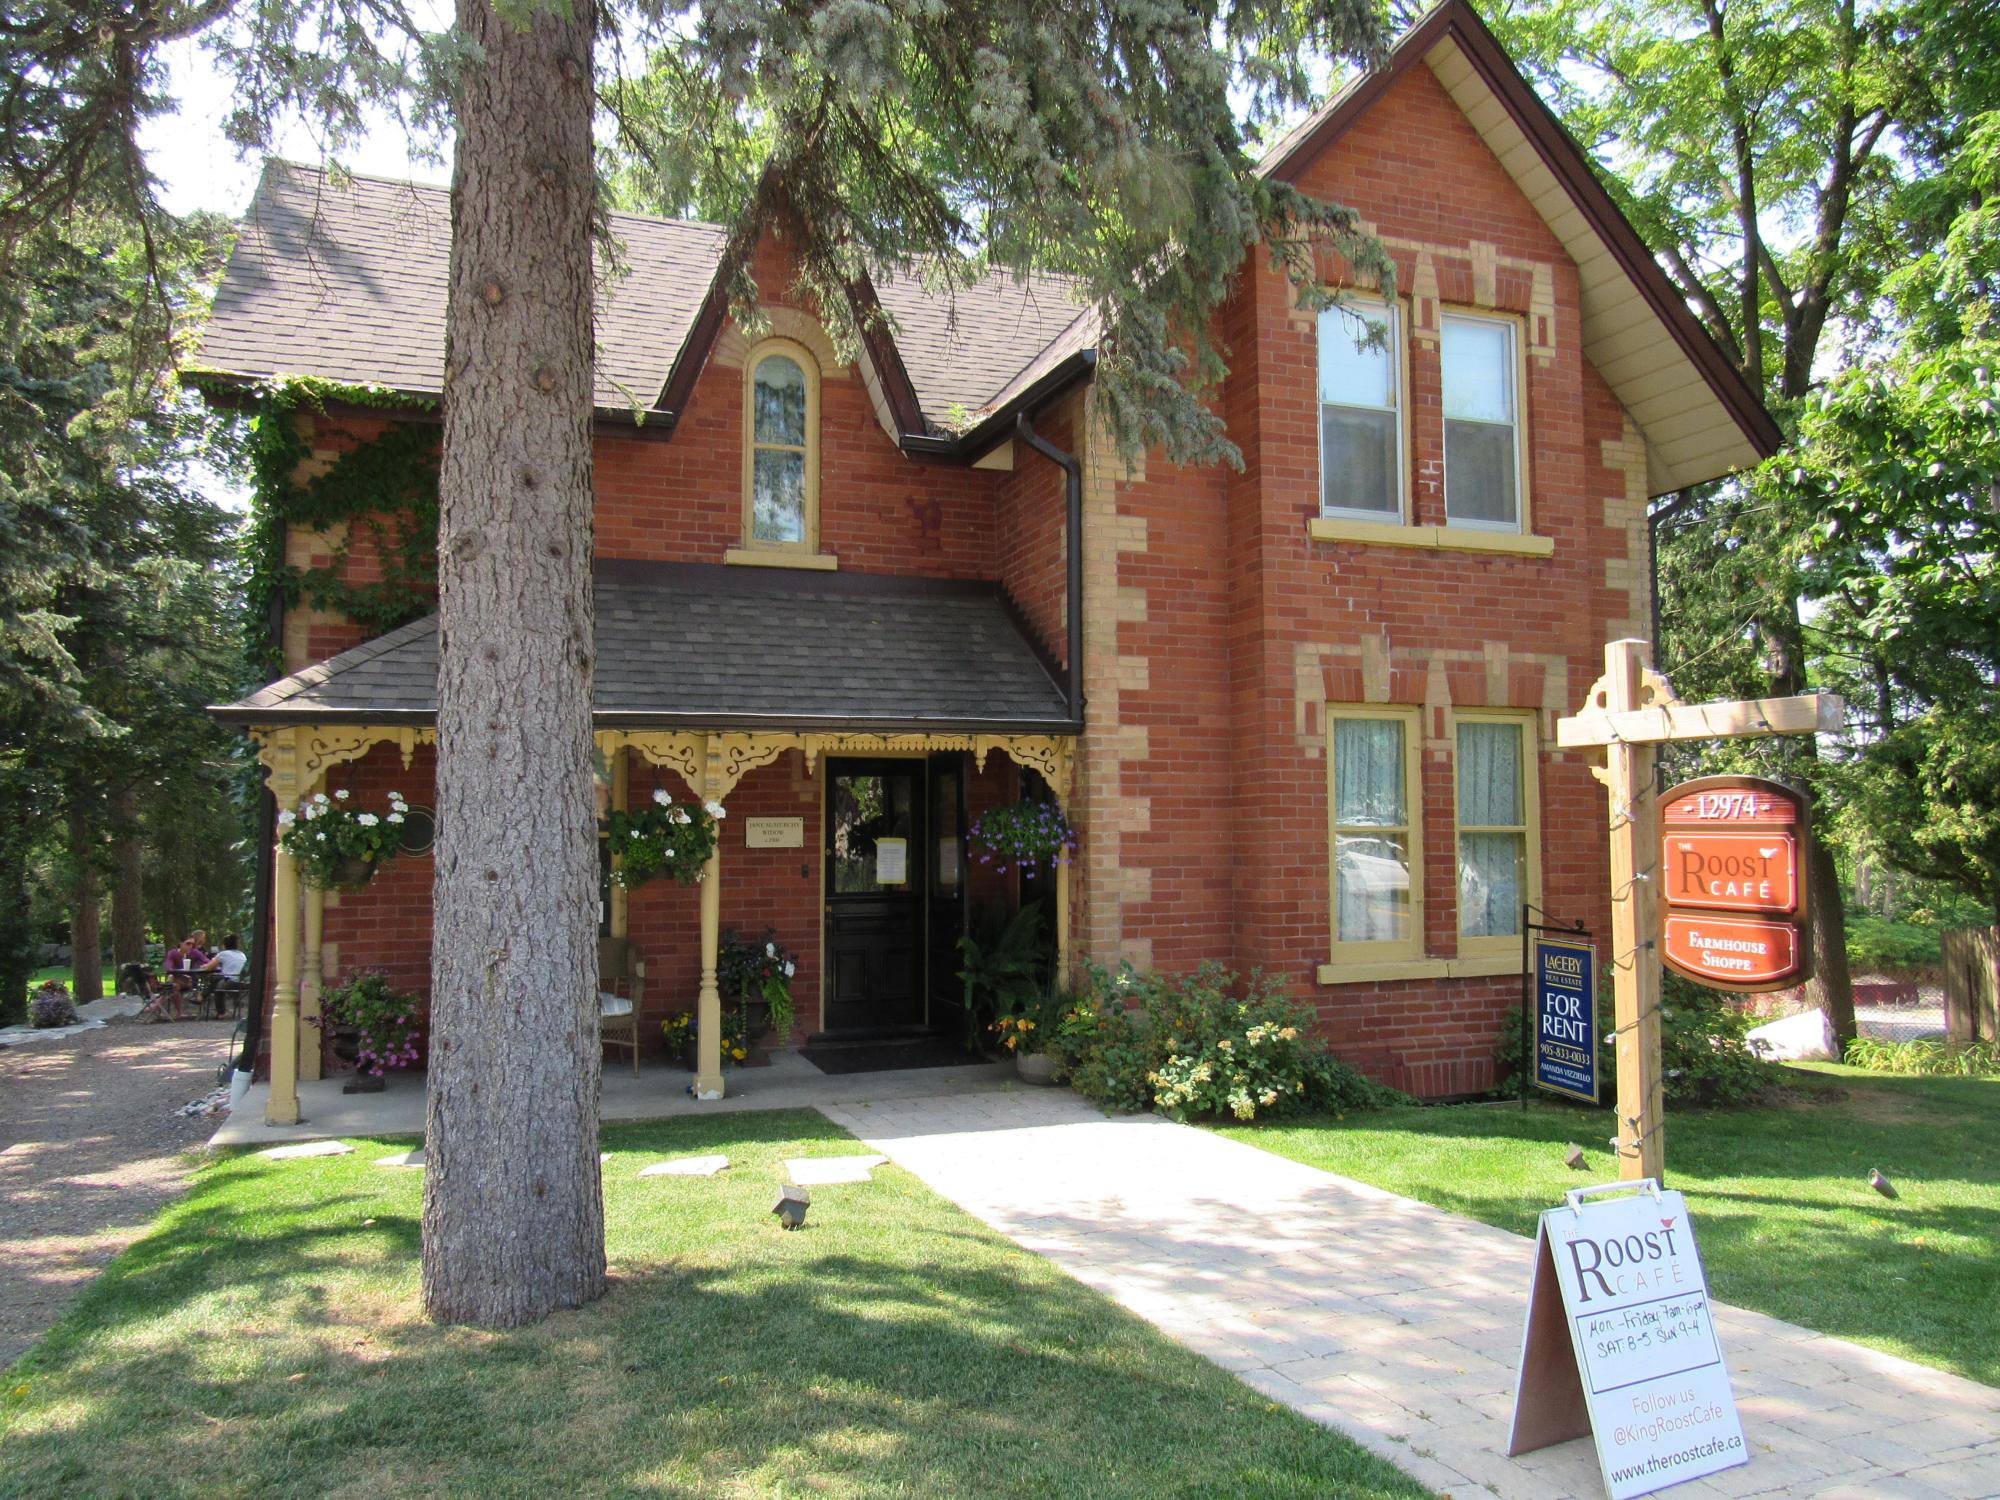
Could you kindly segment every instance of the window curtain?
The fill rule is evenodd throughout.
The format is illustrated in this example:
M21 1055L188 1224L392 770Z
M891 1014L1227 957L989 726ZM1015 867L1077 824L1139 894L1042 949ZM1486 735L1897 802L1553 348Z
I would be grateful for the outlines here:
M1522 735L1519 725L1469 722L1459 724L1457 770L1460 825L1464 827L1524 825ZM1460 835L1459 888L1461 933L1470 937L1518 935L1525 880L1525 836L1515 832L1467 832Z
M1404 725L1400 721L1379 719L1338 719L1334 726L1335 793L1336 853L1336 926L1339 941L1388 941L1407 937L1410 897L1407 797L1405 783ZM1380 828L1397 832L1375 835L1346 832L1355 828Z

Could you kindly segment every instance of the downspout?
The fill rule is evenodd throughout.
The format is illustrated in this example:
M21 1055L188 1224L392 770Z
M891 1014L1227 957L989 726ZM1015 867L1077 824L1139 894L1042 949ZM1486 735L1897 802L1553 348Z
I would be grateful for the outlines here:
M276 799L266 780L260 774L256 868L252 920L253 956L248 968L251 983L246 997L244 1046L235 1066L246 1082L253 1073L263 1038L263 1001L269 989L271 905L276 831ZM267 614L267 635L274 649L282 653L285 607L282 593L274 593Z
M1082 668L1083 658L1082 565L1082 487L1081 464L1077 457L1045 440L1034 431L1026 411L1016 416L1016 432L1028 446L1064 470L1066 489L1066 558L1067 566L1065 699L1070 721L1080 726L1083 720Z

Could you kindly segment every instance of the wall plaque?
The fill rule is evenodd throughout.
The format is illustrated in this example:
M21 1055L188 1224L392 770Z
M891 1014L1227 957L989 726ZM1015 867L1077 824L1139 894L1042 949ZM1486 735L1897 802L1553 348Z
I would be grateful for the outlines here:
M746 848L799 848L803 846L804 819L797 817L749 817L744 820Z

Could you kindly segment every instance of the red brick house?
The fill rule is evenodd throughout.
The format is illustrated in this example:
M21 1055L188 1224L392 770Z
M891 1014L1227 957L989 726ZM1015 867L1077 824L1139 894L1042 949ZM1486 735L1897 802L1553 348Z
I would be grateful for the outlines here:
M1179 970L1209 959L1282 974L1317 1007L1336 1051L1392 1084L1435 1097L1487 1088L1500 1018L1518 1000L1522 901L1603 926L1608 904L1602 797L1586 754L1555 749L1553 719L1578 707L1610 638L1652 633L1647 499L1753 463L1779 441L1770 417L1702 331L1557 124L1463 0L1445 0L1365 76L1278 144L1262 169L1358 209L1399 266L1393 304L1356 288L1350 304L1387 327L1382 349L1358 349L1351 316L1304 313L1262 255L1248 255L1221 323L1232 369L1219 397L1243 470L1121 462L1093 416L1091 322L1053 279L990 278L949 306L904 283L868 287L896 323L844 359L826 328L856 311L797 305L780 231L754 252L769 334L738 329L716 291L719 229L618 215L625 271L601 297L597 488L598 730L613 798L696 791L727 806L714 880L610 894L605 921L646 953L648 1013L682 1009L712 986L716 925L775 930L798 955L799 1030L840 1035L936 1026L958 992L953 945L971 904L1012 894L967 856L967 820L1033 786L1064 802L1081 838L1054 900L1064 956ZM201 361L215 397L298 375L436 400L441 377L447 203L443 190L360 180L344 187L274 164L217 298ZM255 733L283 798L330 787L428 802L436 637L425 619L371 640L349 621L300 608L285 621L285 678L217 714ZM365 963L420 991L428 982L430 860L400 857L359 894L304 898L304 944L277 943L274 1114L291 1062L316 1077L317 1045L296 1042L320 985ZM329 401L307 430L318 462L412 415ZM293 529L287 557L372 576L367 539ZM895 869L853 848L901 838ZM279 861L280 934L299 900Z

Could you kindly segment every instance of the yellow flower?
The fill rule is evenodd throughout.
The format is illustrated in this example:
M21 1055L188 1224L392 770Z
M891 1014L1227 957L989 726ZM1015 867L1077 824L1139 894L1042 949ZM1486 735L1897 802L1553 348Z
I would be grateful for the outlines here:
M1219 1050L1227 1051L1232 1049L1233 1044L1231 1040L1225 1038L1220 1040L1216 1044Z

